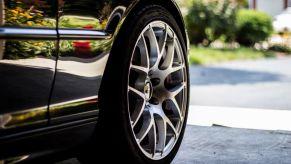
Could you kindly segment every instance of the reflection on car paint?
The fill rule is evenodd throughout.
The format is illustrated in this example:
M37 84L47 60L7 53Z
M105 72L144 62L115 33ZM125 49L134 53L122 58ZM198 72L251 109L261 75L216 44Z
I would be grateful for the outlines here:
M29 158L29 155L21 155L23 156L12 157L14 158L9 158L4 160L0 160L0 164L4 164L17 163L21 162Z
M15 39L3 40L6 38L0 38L0 104L1 108L0 113L0 130L19 128L27 129L29 127L40 127L47 124L48 108L48 102L55 69L56 60L56 49L57 42L52 40L32 40L28 38L20 40L16 37ZM57 11L55 0L0 0L0 25L2 30L0 32L2 37L8 32L10 32L4 29L10 29L10 30L22 28L32 29L36 28L41 29L50 29L56 37L56 9ZM42 33L36 35L42 35Z
M59 27L62 28L81 28L88 27L93 29L97 29L99 30L104 29L107 23L107 20L112 11L112 4L113 2L106 0L100 0L96 1L90 0L59 0L59 10L61 11L59 17Z
M80 119L82 117L94 116L98 116L98 111L95 110L98 109L98 97L96 96L91 96L93 97L89 97L71 101L64 102L59 104L55 104L51 106L50 107L50 117L52 118L50 122L53 124L58 120L62 120L71 121L76 119L76 118ZM82 113L84 114L79 114ZM77 113L77 118L76 116Z
M63 73L65 74L78 76L82 79L89 79L87 80L94 79L92 80L97 79L103 74L107 59L108 59L108 54L106 54L89 58L91 56L84 54L79 54L85 56L78 57L70 56L59 57L58 70L59 73ZM78 56L78 52L75 52L77 56Z
M73 115L77 112L82 116L81 112L89 112L91 109L98 110L98 101L93 107L89 105L87 110L81 100L82 105L78 105L80 99L86 97L97 97L99 88L108 58L110 49L112 45L113 40L112 36L107 38L87 40L82 39L78 40L61 39L59 42L59 55L58 59L56 81L51 101L50 114L52 120L64 116ZM125 7L119 6L114 7L113 2L104 0L96 1L89 0L75 1L77 0L71 1L63 0L65 1L59 1L59 10L61 11L59 15L59 31L61 37L62 33L61 29L81 29L85 31L91 30L111 32L114 31L125 10ZM72 105L62 105L72 101L77 102L78 108L74 106L76 104L73 103L74 108L69 107Z
M34 127L38 124L47 124L47 99L48 99L51 82L54 69L55 60L42 57L36 57L34 58L25 59L17 60L0 60L0 89L1 87L0 100L1 107L0 116L0 125L0 129L4 129L20 127L33 125Z
M8 113L0 115L0 135L2 130L18 127L19 128L24 126L40 124L46 124L47 107L41 107L43 108L39 108L31 110L22 111L20 112Z
M106 44L110 45L110 41L75 40L71 41L67 40L61 40L60 43L60 49L57 68L56 82L55 83L53 92L50 110L51 114L51 118L64 116L69 114L63 111L68 111L71 109L71 114L76 114L76 108L69 108L67 106L59 105L59 103L63 104L69 101L75 101L81 98L88 97L93 97L98 95L98 91L104 71L108 59L109 53L109 48ZM83 110L78 110L80 113L90 111L91 107L87 109L82 106L79 107ZM98 109L96 101L95 110Z
M80 98L97 96L99 88L112 44L113 40L112 36L127 7L118 5L120 3L106 0L95 1L91 0L84 0L80 1L74 0L68 1L58 0L58 17L56 14L57 6L54 0L1 0L2 12L0 22L2 27L13 27L17 28L22 27L55 29L59 26L59 37L62 38L59 42L50 40L0 40L0 78L0 87L2 91L0 94L0 104L2 107L0 114L12 116L19 111L25 109L34 113L40 113L44 111L40 107L47 107L56 64L55 59L58 58L56 81L51 100L51 111L56 111L51 114L52 118L62 116L62 109L68 111L68 106L64 106L63 103L80 100ZM88 34L95 35L91 41ZM9 127L17 127L12 125L13 121L10 121ZM44 112L43 115L45 118L48 114ZM72 108L72 114L77 113ZM80 40L73 39L79 36ZM56 55L56 50L60 51ZM7 122L4 127L8 127ZM78 29L83 31L74 31ZM87 110L79 110L82 112ZM88 37L88 39L83 38Z
M56 20L54 17L54 6L53 1L43 0L32 1L24 0L16 0L18 1L10 0L6 0L4 6L5 4L5 12L4 16L5 20L5 26L12 26L33 27L55 27L56 25Z

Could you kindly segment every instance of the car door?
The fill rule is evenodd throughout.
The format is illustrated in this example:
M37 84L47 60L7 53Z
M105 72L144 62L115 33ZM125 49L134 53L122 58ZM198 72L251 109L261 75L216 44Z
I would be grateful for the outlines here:
M0 138L11 132L18 132L47 125L48 119L48 104L55 71L56 59L57 32L56 29L57 21L56 12L57 7L54 0L0 0L0 87Z
M112 42L111 32L114 30L123 13L124 9L116 4L112 1L104 0L59 0L59 13L58 30L60 42L59 43L59 48L56 81L54 87L50 109L51 124L81 119L83 118L94 117L98 114L98 92L111 46ZM115 14L119 19L111 19L113 11L120 14ZM115 20L111 24L109 20Z

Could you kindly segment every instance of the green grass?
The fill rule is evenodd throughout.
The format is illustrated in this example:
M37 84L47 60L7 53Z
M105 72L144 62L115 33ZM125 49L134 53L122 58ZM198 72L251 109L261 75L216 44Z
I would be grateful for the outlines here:
M205 48L195 47L196 46L191 46L189 60L190 64L199 64L201 65L210 64L228 61L239 60L260 59L260 58L273 57L275 56L274 52L266 51L259 51L251 48L247 48L227 49Z

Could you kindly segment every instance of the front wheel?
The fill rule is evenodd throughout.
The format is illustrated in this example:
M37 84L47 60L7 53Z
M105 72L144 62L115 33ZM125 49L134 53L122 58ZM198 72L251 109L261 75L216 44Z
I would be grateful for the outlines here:
M108 162L116 160L115 158L104 158L111 154L117 157L120 163L144 163L151 164L170 163L175 156L181 143L186 125L187 117L189 94L189 87L188 68L186 52L186 46L179 27L171 14L167 10L160 6L152 5L143 9L130 19L121 30L117 37L112 50L100 90L100 117L96 134L100 158Z
M166 157L172 152L175 147L177 142L180 138L185 120L185 116L187 108L187 72L184 53L177 35L171 26L163 20L156 20L147 24L139 35L134 47L130 64L128 80L128 91L127 95L128 103L128 112L131 129L136 144L143 155L152 160L160 160Z

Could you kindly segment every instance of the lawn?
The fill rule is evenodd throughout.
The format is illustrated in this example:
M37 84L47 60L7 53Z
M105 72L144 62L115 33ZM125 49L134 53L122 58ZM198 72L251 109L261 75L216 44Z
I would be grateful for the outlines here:
M192 45L190 49L189 60L190 64L198 64L202 65L228 61L237 60L244 60L257 59L269 57L274 57L276 53L269 51L259 51L252 48L245 48L225 49L209 48L205 48L193 46Z

